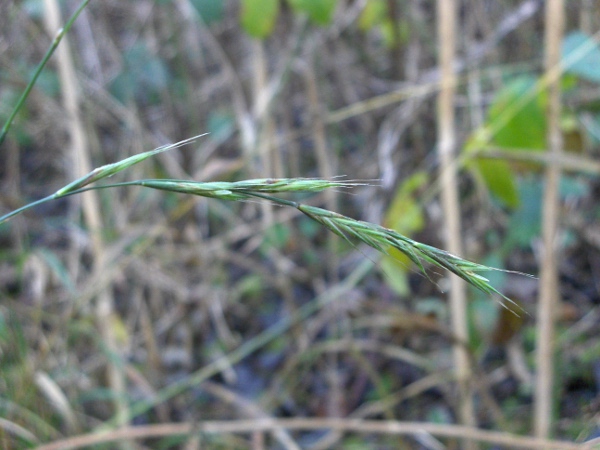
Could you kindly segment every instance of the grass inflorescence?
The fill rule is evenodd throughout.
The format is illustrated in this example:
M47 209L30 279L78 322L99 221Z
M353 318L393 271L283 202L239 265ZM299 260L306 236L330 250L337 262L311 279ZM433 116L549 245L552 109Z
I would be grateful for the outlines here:
M478 273L483 271L501 270L472 262L432 246L427 245L411 239L395 231L376 224L358 220L321 208L274 196L271 194L278 194L306 192L311 193L318 192L331 188L347 188L369 184L363 181L351 180L347 181L312 178L283 178L275 179L267 178L246 180L234 182L199 182L191 180L157 179L137 180L105 185L89 186L90 184L113 175L156 154L191 143L203 134L174 144L163 146L148 152L132 156L121 161L96 168L88 174L70 183L53 194L40 200L28 204L1 217L0 224L29 208L51 200L78 194L88 190L113 188L128 186L138 186L229 201L244 201L257 198L267 200L282 206L294 207L308 217L324 226L353 245L352 240L357 240L387 255L390 248L394 248L402 252L426 275L425 263L449 270L476 288L487 294L497 294L517 308L521 308L491 285L488 279ZM507 307L505 303L501 301L502 306Z

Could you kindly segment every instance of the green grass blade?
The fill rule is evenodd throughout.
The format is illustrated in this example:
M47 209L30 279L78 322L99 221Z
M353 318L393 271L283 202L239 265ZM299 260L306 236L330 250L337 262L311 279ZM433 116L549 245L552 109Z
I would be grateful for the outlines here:
M21 213L28 209L32 208L39 205L49 201L55 199L54 195L49 196L30 203L0 217L0 224Z
M14 119L20 110L46 64L58 46L63 37L69 30L79 15L91 0L84 0L82 3L69 19L63 28L59 29L49 48L36 69L32 78L25 89L0 132L0 145L2 145Z

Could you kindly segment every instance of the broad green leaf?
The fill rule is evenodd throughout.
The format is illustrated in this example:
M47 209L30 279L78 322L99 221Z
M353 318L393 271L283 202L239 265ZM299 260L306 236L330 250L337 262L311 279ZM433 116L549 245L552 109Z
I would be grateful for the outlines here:
M513 173L507 161L496 159L487 159L475 157L474 159L469 159L466 165L480 185L492 194L507 207L514 208L519 205L519 195ZM475 154L488 145L490 135L489 130L485 129L476 130L467 141L462 153L471 154Z
M279 12L279 0L242 0L241 17L241 24L245 31L251 36L260 39L266 38L272 32Z
M565 71L568 73L574 74L589 81L600 83L600 46L592 38L585 34L580 32L574 32L566 36L563 42L562 50L563 58L563 64L566 64Z
M288 0L289 2L295 10L307 13L311 21L319 25L327 25L331 23L337 2L337 0Z
M402 234L410 234L422 230L424 223L424 219L421 206L415 199L415 193L425 185L428 179L428 174L424 171L420 171L415 173L405 181L398 188L387 212L385 219L386 226L395 230Z
M507 207L513 208L519 206L519 198L513 172L506 161L498 159L485 159L481 158L476 160L474 164L479 173L483 179L488 190L493 194Z
M546 147L546 138L545 95L541 93L535 93L537 78L527 76L515 78L496 94L488 113L488 118L484 127L474 132L467 141L463 153L474 154L490 146L503 148L507 150L516 149L522 150L541 151ZM511 208L519 206L519 193L516 185L514 169L506 160L475 158L466 164L481 183L504 205Z
M505 206L512 208L518 207L519 201L519 196L514 177L508 162L498 159L486 159L475 156L468 159L465 165L472 174L480 187L491 193L496 198ZM467 140L463 149L463 153L469 155L477 155L480 151L488 146L491 139L491 134L488 128L483 127L475 131Z
M536 88L536 78L528 76L523 76L513 80L497 93L489 110L487 123L492 131L491 143L499 147L538 150L546 148L546 131L547 127L544 108L545 98L544 94L531 95ZM523 104L524 99L528 100Z

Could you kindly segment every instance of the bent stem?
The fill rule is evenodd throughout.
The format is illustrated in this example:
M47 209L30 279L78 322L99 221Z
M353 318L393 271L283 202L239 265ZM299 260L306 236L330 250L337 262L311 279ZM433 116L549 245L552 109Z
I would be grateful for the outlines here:
M97 168L85 176L58 190L55 194L29 204L0 217L0 223L28 209L51 200L81 193L90 190L104 189L129 186L138 186L229 201L246 201L256 197L283 206L294 207L308 217L324 226L353 245L353 238L387 255L390 248L394 248L404 253L427 277L424 262L450 271L486 294L497 294L504 300L499 302L503 307L516 314L505 302L524 312L522 308L491 285L488 279L478 273L485 271L499 271L516 273L527 276L531 275L489 267L466 260L443 250L415 241L393 230L375 224L354 219L328 210L273 196L272 194L295 192L319 192L331 188L346 188L369 184L361 180L339 181L310 178L257 179L234 182L199 182L187 180L159 179L138 180L99 186L87 186L91 183L113 175L153 155L192 142L203 134L183 141L130 157L122 161Z

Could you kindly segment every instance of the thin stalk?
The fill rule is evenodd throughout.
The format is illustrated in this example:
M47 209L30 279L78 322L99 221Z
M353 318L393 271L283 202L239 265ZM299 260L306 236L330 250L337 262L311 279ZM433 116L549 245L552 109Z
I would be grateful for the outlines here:
M447 226L446 245L451 253L462 254L460 208L457 184L457 171L455 158L456 142L454 127L454 103L457 80L454 68L456 32L456 2L452 0L438 0L437 4L438 18L438 42L440 49L440 90L438 98L438 153L440 161L440 173L441 195L445 222ZM472 372L468 349L456 342L453 349L454 368L456 372L458 388L458 402L461 424L471 426L477 426L474 408L472 382ZM459 277L450 277L450 290L449 295L452 329L454 334L459 342L468 342L466 286L460 278L470 281L459 273L453 272ZM472 450L479 447L473 440L463 440L463 447Z
M561 166L555 162L547 166L545 176L545 189L543 203L543 227L542 231L543 245L540 286L537 315L536 362L537 374L534 409L535 435L540 438L549 436L552 431L552 419L555 403L554 381L555 321L556 311L559 298L559 292L556 243L557 239L559 210L559 184L561 173ZM564 29L564 17L565 13L563 0L550 0L546 3L545 34L545 66L547 77L552 80L548 86L548 100L547 115L548 131L547 135L548 151L551 156L557 159L561 156L563 144L560 122L561 110L561 102L560 81L558 77L550 77L552 73L561 71L561 45Z
M61 197L56 197L56 193L46 197L35 201L21 207L11 212L0 217L0 224L6 221L15 216L20 214L25 211L39 205Z
M50 46L43 58L36 69L33 77L26 87L0 132L0 145L2 145L14 119L23 105L43 69L65 35L69 30L79 15L91 0L84 0L82 3L65 24L65 26L59 29Z

